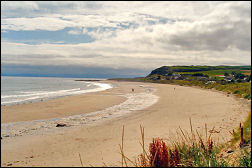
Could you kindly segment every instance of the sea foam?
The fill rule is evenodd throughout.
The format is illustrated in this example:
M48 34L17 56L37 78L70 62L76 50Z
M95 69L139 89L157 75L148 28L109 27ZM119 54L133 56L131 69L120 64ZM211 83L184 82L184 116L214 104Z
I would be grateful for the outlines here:
M54 91L26 91L18 92L21 94L15 95L1 95L1 105L7 105L15 103L23 103L29 101L36 101L46 99L50 99L65 96L75 95L80 94L94 92L106 90L112 88L111 84L92 82L85 82L85 84L88 84L86 89L77 88L60 90ZM97 88L88 89L88 87L89 87L93 86L97 86Z

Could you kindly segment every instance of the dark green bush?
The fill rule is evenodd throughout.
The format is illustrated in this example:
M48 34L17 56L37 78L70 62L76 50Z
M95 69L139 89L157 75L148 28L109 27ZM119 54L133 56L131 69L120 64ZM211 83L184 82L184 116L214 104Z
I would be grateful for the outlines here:
M236 90L232 93L234 94L238 94L239 92L239 90Z
M244 97L244 98L249 99L251 99L251 95L250 94L246 94Z

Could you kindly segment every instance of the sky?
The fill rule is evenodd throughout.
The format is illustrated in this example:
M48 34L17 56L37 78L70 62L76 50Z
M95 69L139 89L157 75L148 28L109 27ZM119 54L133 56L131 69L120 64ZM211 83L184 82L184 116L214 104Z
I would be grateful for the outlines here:
M1 1L1 75L32 76L84 77L94 78L131 77L146 76L154 69L162 66L185 65L251 65L251 1L227 1L223 2L201 1L157 1L136 1L132 2L118 1L43 1L7 1Z

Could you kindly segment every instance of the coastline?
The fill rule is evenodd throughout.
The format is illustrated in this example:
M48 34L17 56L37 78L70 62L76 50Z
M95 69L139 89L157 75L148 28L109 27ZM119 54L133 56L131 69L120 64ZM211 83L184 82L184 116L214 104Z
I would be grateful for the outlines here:
M5 137L9 137L24 136L34 134L38 135L47 131L58 131L54 128L59 124L64 126L62 127L79 127L87 125L94 125L101 122L105 120L111 120L115 118L123 117L128 114L136 111L141 110L150 106L158 101L158 97L151 93L155 90L147 85L141 85L140 89L139 86L135 86L138 91L138 92L127 93L127 94L120 93L115 96L111 97L119 101L118 97L121 97L127 100L120 103L106 108L102 110L94 111L91 110L90 107L87 107L87 104L91 104L91 107L97 107L99 100L93 100L93 103L90 103L91 99L89 98L94 95L84 95L88 98L89 102L85 102L81 101L81 107L78 107L84 110L76 114L74 113L70 113L71 111L67 114L62 113L56 117L52 118L39 119L35 120L18 121L3 123L1 125L1 136ZM17 113L23 113L19 115L16 115L14 119L18 120L22 118L27 115L27 108L20 108L25 111L16 110ZM62 111L66 110L69 106L73 106L71 101L64 101L62 108L61 106ZM43 106L38 109L33 110L37 112L32 115L38 118L38 116L34 114L40 114L44 112ZM107 93L113 93L113 90L109 90L111 91L101 93L97 93L98 95L102 94L103 97L99 96L104 100L104 96L108 96ZM111 101L116 102L112 100L108 101L110 102L102 101L103 104L110 105ZM7 116L10 108L6 108L4 111ZM30 103L33 108L38 106L35 102L35 104ZM52 102L46 102L45 100L44 106L49 104ZM77 101L80 101L80 98L75 97L73 98L77 98ZM54 111L54 107L50 110L50 111ZM127 88L128 92L131 88ZM61 101L62 99L54 101ZM123 86L124 90L126 86Z
M109 107L113 106L104 100L104 95L115 97L111 101L115 105L124 102L125 100L118 101L118 98L123 98L119 94L126 94L130 92L132 87L136 87L142 85L149 85L157 89L154 94L160 97L158 102L151 106L132 114L114 120L110 120L100 124L67 130L50 135L36 135L16 137L13 139L2 139L2 161L1 165L4 166L11 162L13 166L80 166L78 153L80 153L85 166L102 166L104 161L107 165L114 166L119 166L120 157L118 144L121 142L121 133L122 125L125 125L125 151L127 156L135 156L141 152L141 148L138 144L140 137L139 125L141 124L145 129L146 143L150 142L153 137L162 137L167 140L174 139L174 134L179 126L183 129L188 129L189 123L189 117L191 117L194 128L201 128L206 122L210 130L214 125L216 130L221 132L214 134L214 136L228 139L230 130L237 127L240 121L244 120L247 114L247 107L232 96L228 97L224 94L207 90L174 85L132 82L123 82L105 81L109 83L113 82L126 87L119 87L95 93L90 93L85 96L89 97L95 94ZM79 96L69 96L67 102L71 99L80 100ZM135 93L141 93L142 87L138 87ZM47 101L48 105L55 106L51 101ZM56 100L60 102L61 97ZM101 107L102 110L107 107ZM50 146L53 148L48 148Z
M53 80L46 78L45 81L38 81L42 79L40 78L35 82L38 82L42 84L35 87L39 87L41 87L36 90L27 91L28 87L34 87L34 86L23 83L18 81L12 81L13 83L17 82L21 86L21 90L17 91L14 86L14 88L17 92L16 94L14 90L14 92L10 94L9 93L5 94L5 90L9 90L11 89L7 87L3 88L3 95L1 95L1 107L8 106L19 105L33 103L42 101L46 101L63 97L84 94L101 91L109 89L113 87L112 85L100 82L98 81L104 81L100 79L98 80L79 80L67 79L68 81L64 79L60 78L58 79L63 80L55 83L54 82L50 83L50 82L55 80ZM69 85L70 80L73 85L69 88L65 87L60 87L62 85ZM51 87L55 85L59 87L52 90L44 88L45 87ZM13 78L6 80L5 85L8 85L8 83ZM22 88L22 85L27 85L26 88ZM85 82L85 84L83 85L79 83ZM27 90L22 92L22 89ZM93 88L88 88L91 86ZM12 84L11 87L13 87ZM18 94L21 93L23 94Z
M77 114L86 113L103 109L112 106L121 102L126 99L120 96L115 97L112 93L111 95L109 89L115 89L112 87L108 89L104 88L94 89L97 91L89 90L85 93L72 95L67 95L62 97L58 97L49 99L46 99L42 101L35 101L27 103L23 103L10 105L1 105L1 123L15 122L36 120L43 119L48 119L52 118L61 117ZM89 102L93 102L96 100L98 101L97 106L93 107L89 105ZM106 96L106 99L103 100L104 104L100 99L101 96ZM83 101L87 104L85 107L81 106ZM81 111L84 107L86 111ZM35 116L34 111L38 111ZM67 104L67 106L64 105Z

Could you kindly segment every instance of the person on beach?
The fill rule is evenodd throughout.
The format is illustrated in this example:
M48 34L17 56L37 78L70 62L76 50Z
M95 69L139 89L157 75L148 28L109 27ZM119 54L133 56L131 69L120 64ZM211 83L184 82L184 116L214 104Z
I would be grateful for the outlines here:
M134 88L132 88L132 92L134 92Z

